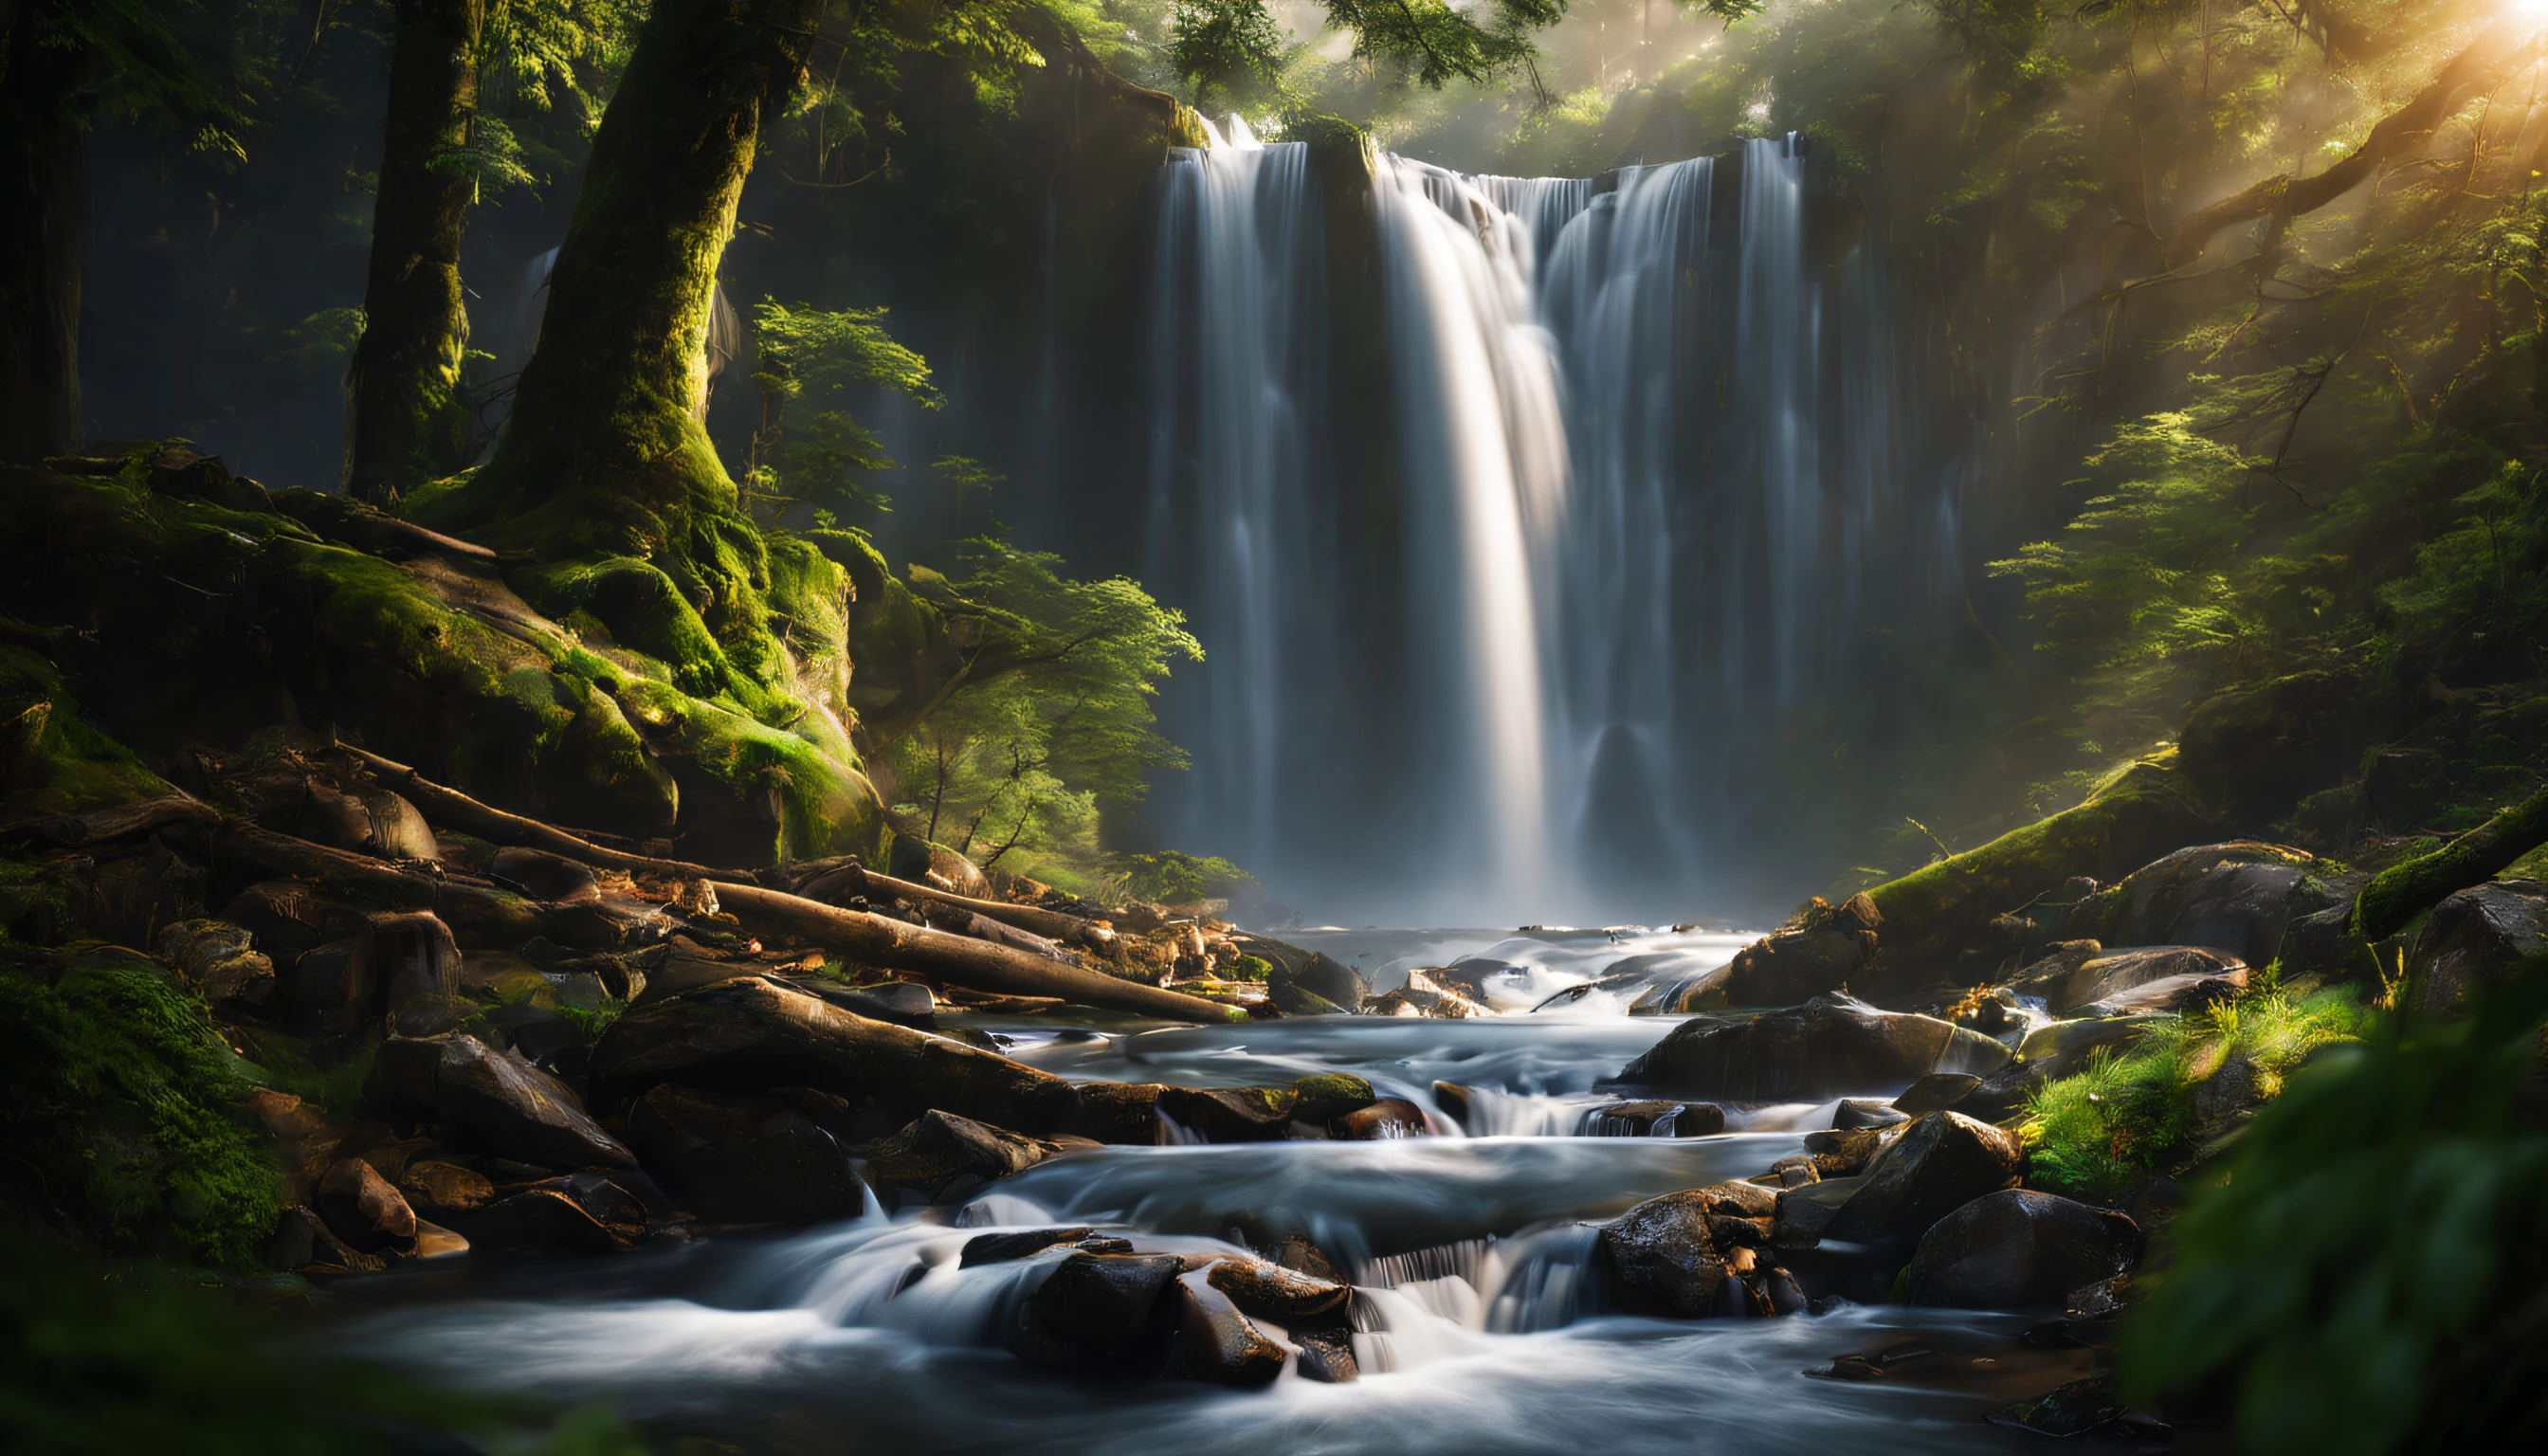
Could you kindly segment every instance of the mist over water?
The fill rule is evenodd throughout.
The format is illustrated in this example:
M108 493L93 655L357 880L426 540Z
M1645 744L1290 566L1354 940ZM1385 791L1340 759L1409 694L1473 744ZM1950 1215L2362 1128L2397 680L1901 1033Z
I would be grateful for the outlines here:
M1881 281L1865 249L1815 251L1807 155L1795 138L1753 138L1727 164L1707 157L1579 179L1475 178L1394 154L1376 157L1366 195L1342 199L1307 143L1258 144L1240 123L1228 144L1176 152L1163 173L1152 326L1151 579L1191 609L1209 661L1167 700L1168 731L1194 750L1194 772L1160 787L1156 826L1178 847L1230 856L1312 919L1404 924L1674 921L1734 906L1714 885L1738 880L1776 793L1782 730L1867 662L1946 618L1929 577L1957 560L1952 496L1909 489L1897 461L1904 405ZM1376 317L1337 307L1337 290L1366 275ZM1380 367L1340 373L1366 341L1380 348Z

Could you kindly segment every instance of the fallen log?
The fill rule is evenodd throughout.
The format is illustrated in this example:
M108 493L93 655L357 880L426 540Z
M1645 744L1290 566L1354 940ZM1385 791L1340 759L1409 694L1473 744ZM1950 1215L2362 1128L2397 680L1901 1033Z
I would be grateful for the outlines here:
M607 849L542 822L493 807L459 791L427 780L416 770L362 749L341 743L336 746L365 765L383 784L410 800L428 818L500 844L543 850L592 865L667 878L706 879L719 884L760 884L752 872L635 855Z
M938 977L975 990L1008 995L1057 997L1075 1004L1183 1021L1216 1024L1245 1017L1214 1002L1118 978L996 944L912 925L883 916L831 906L785 892L739 884L719 887L719 907L759 935L795 937L882 968Z
M2548 788L2540 789L2521 803L2507 809L2430 853L2391 866L2372 878L2356 898L2352 928L2358 940L2374 944L2402 932L2413 919L2455 891L2485 882L2548 840Z
M853 863L816 876L797 891L805 897L829 904L845 898L887 898L963 910L1052 941L1101 951L1116 939L1111 929L1083 918L1036 906L983 900L893 877Z
M535 901L487 885L402 868L394 864L266 830L244 820L224 820L210 839L214 870L239 878L294 880L314 884L336 897L374 909L400 911L429 910L449 926L465 949L516 948L537 937L585 951L617 949L635 929L657 921L649 914L599 903L555 904Z
M220 817L218 809L190 797L167 797L73 814L19 822L0 828L0 844L77 845L134 837L177 825L199 830L209 829Z

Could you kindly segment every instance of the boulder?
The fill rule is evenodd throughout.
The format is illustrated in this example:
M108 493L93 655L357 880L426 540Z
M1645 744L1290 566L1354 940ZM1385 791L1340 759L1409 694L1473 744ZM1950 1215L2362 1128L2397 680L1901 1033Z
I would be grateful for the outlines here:
M453 1227L475 1246L489 1251L608 1253L629 1247L634 1240L596 1216L564 1187L541 1185L513 1194L485 1207L454 1218Z
M813 1087L858 1102L872 1099L909 1117L930 1109L1039 1134L1066 1127L1076 1115L1078 1095L1064 1079L956 1042L858 1016L814 996L754 976L732 979L632 1009L615 1020L593 1047L588 1068L596 1085L607 1084L632 1095L663 1080L729 1091L760 1092L780 1085Z
M1726 1122L1723 1109L1711 1103L1671 1100L1642 1100L1610 1103L1586 1113L1585 1133L1593 1137L1708 1137L1725 1131Z
M1333 1276L1332 1270L1320 1274L1291 1268L1277 1261L1239 1252L1217 1257L1204 1271L1213 1287L1233 1301L1243 1312L1287 1323L1343 1310L1351 1292L1350 1286Z
M1917 1239L1942 1218L1975 1199L2016 1183L2023 1158L2023 1147L2015 1135L1950 1111L1929 1113L1914 1121L1868 1161L1862 1184L1822 1232L1825 1239L1872 1245Z
M1090 1226L1071 1227L979 1234L966 1242L959 1254L958 1268L1020 1260L1056 1246L1067 1245L1097 1253L1128 1253L1134 1249L1129 1239L1098 1233Z
M1278 1140L1296 1137L1334 1138L1356 1140L1428 1134L1430 1129L1420 1110L1401 1099L1380 1100L1366 1079L1347 1074L1322 1074L1305 1078L1286 1088L1160 1088L1154 1096L1155 1109L1180 1128L1213 1143Z
M495 1201L495 1186L484 1174L439 1157L410 1159L396 1176L395 1183L412 1207L419 1207L432 1214L464 1213L482 1208Z
M1034 1363L1089 1375L1151 1378L1163 1371L1175 1339L1180 1310L1172 1305L1165 1320L1154 1320L1163 1294L1181 1278L1182 1260L1174 1254L1094 1254L1079 1252L1061 1259L1025 1299L1019 1301L1007 1340L1010 1351Z
M891 844L886 874L916 884L928 884L968 898L987 899L994 895L988 878L967 857L950 848L907 834L897 834Z
M2054 1013L2066 1015L2083 1006L2122 994L2152 982L2180 977L2214 977L2245 972L2244 962L2216 951L2190 946L2150 946L2108 951L2073 963L2048 957L2021 974L2007 988L2022 996L2041 997Z
M1382 1140L1431 1136L1432 1130L1422 1110L1405 1098L1386 1098L1366 1107L1332 1120L1328 1125L1330 1136L1339 1140Z
M1057 1145L934 1109L893 1135L869 1144L866 1154L867 1174L878 1184L910 1189L932 1203L966 1196L989 1183L1050 1158L1060 1151Z
M215 1008L232 1004L255 1008L270 1003L275 988L275 967L270 957L254 949L252 934L244 928L220 920L198 918L175 923L163 929L156 944L160 957L175 965L186 980Z
M2094 938L2109 946L2182 946L2207 948L2231 960L2263 965L2279 955L2286 931L2295 921L2334 905L2342 897L2325 881L2326 864L2305 851L2250 840L2180 849L2138 869L2118 882L2072 905L2058 922L2057 936Z
M1380 1100L1370 1082L1361 1076L1345 1073L1323 1073L1297 1079L1290 1087L1295 1097L1292 1116L1301 1121L1325 1122L1371 1108Z
M1162 1128L1158 1116L1158 1096L1169 1089L1160 1084L1084 1083L1077 1086L1078 1106L1066 1132L1104 1143L1122 1145L1154 1145L1161 1140Z
M802 1111L775 1100L744 1097L663 1083L642 1096L628 1114L629 1141L644 1167L682 1208L712 1220L732 1222L799 1222L856 1218L864 1210L865 1194L846 1149Z
M2507 976L2526 959L2548 951L2548 885L2535 880L2503 880L2481 884L2447 895L2434 906L2416 936L2409 957L2409 976L2419 985L2417 1005L2425 1011L2448 1013L2459 1009L2473 990Z
M1297 1094L1288 1088L1217 1088L1205 1089L1166 1087L1156 1095L1157 1112L1188 1133L1214 1143L1282 1140L1288 1138Z
M1615 1081L1692 1096L1764 1101L1802 1100L1900 1087L1934 1071L1988 1073L2007 1063L2009 1051L1993 1040L1934 1018L1879 1011L1848 997L1817 997L1800 1007L1743 1019L1700 1017L1679 1024L1661 1043L1623 1068Z
M2092 1053L2102 1048L2125 1046L2138 1040L2156 1023L2151 1017L2127 1016L2111 1018L2086 1018L2055 1022L2031 1032L2019 1046L2016 1061L2031 1069L2029 1080L2035 1084L2070 1075L2084 1066ZM1983 1087L1988 1089L2003 1078L1986 1078Z
M463 1033L423 1039L393 1038L381 1046L364 1086L365 1101L389 1117L437 1121L453 1138L496 1155L553 1168L635 1167L637 1158L587 1115L576 1095L557 1079Z
M1833 1129L1842 1131L1887 1128L1910 1121L1908 1115L1893 1108L1889 1103L1870 1099L1844 1098L1838 1103L1834 1114Z
M1980 1085L1981 1078L1967 1073L1937 1073L1922 1077L1891 1102L1894 1109L1912 1117L1953 1107L1969 1095Z
M1359 1012L1368 998L1368 988L1358 971L1320 953L1310 952L1260 936L1235 936L1239 953L1266 960L1271 967L1266 979L1267 994L1285 1015L1320 1015Z
M1803 1140L1806 1154L1813 1159L1818 1173L1825 1178L1854 1176L1864 1171L1867 1163L1894 1136L1887 1128L1828 1129L1807 1135Z
M1738 953L1728 966L1723 989L1730 1003L1740 1006L1787 1006L1817 995L1841 990L1876 954L1881 916L1872 900L1863 892L1836 906L1814 897L1777 931Z
M2059 1303L2071 1290L2130 1272L2138 1260L2141 1232L2127 1216L2035 1190L2007 1189L1982 1196L1941 1219L1923 1236L1907 1269L1907 1297L1911 1304L1980 1309L2008 1309Z
M413 1247L417 1233L417 1219L400 1192L367 1161L349 1156L335 1163L317 1186L317 1209L330 1229L347 1244L368 1254Z
M1669 1194L1640 1204L1599 1229L1595 1251L1609 1279L1613 1302L1622 1313L1691 1319L1735 1312L1739 1307L1727 1297L1731 1278L1725 1254L1711 1231L1707 1190Z
M1284 1349L1258 1329L1224 1291L1215 1285L1208 1270L1182 1274L1176 1281L1172 1297L1176 1305L1176 1336L1169 1370L1179 1378L1238 1388L1257 1388L1275 1381L1288 1361Z
M2074 1009L2083 1017L2108 1017L2188 1014L2230 1002L2246 989L2250 979L2247 967L2239 966L2219 974L2188 974L2164 977L2096 1000Z
M1865 1185L1863 1176L1827 1176L1818 1181L1773 1193L1772 1242L1775 1248L1788 1251L1814 1248L1841 1208Z

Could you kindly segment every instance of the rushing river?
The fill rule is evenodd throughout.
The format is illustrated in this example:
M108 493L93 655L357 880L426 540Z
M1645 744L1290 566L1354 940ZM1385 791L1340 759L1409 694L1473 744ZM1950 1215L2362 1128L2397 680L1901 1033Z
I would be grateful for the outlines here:
M2019 1450L2042 1438L1983 1424L1984 1410L2082 1373L2081 1356L2020 1349L2021 1317L1857 1306L1789 1319L1677 1322L1606 1315L1591 1262L1596 1221L1654 1195L1761 1172L1830 1119L1831 1104L1729 1109L1732 1133L1693 1138L1582 1136L1597 1082L1663 1036L1669 1019L1627 1016L1628 985L1545 1010L1464 1021L1365 1018L1280 1021L1211 1029L982 1023L1013 1042L1012 1054L1066 1076L1209 1086L1279 1084L1316 1071L1349 1070L1425 1108L1440 1137L1387 1141L1115 1147L1066 1155L1011 1177L957 1207L882 1212L842 1225L673 1240L616 1258L467 1259L350 1286L340 1347L427 1371L468 1389L565 1402L602 1400L655 1432L731 1442L749 1451L1254 1452L1684 1452L1765 1443L1814 1453ZM1059 1254L959 1269L958 1252L979 1231L1066 1223L1106 1225L1144 1250L1198 1251L1306 1233L1353 1280L1358 1383L1325 1386L1287 1372L1269 1389L1085 1384L1025 1364L1000 1347L1006 1314ZM1496 999L1538 1002L1626 962L1664 977L1723 962L1744 939L1729 935L1337 932L1294 937L1357 963L1382 987L1415 966L1476 955L1502 964ZM1998 1362L1959 1383L1849 1384L1805 1373L1912 1334ZM1467 1128L1436 1101L1436 1080L1471 1088Z

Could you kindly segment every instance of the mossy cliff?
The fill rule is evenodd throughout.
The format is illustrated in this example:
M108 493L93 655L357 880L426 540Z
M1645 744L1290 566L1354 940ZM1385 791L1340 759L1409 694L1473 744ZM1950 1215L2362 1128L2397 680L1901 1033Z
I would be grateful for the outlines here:
M873 848L882 820L849 738L848 573L811 543L783 535L745 537L731 568L753 594L762 655L739 657L638 568L521 566L403 524L339 498L290 490L269 493L181 447L143 444L10 472L0 484L0 611L62 630L62 661L113 663L87 689L92 709L124 739L176 774L189 742L234 740L277 720L343 737L482 796L537 815L634 839L671 839L687 855L742 864ZM632 599L653 606L663 629L633 644L614 634L592 602L628 621ZM12 733L79 734L84 729L47 709L20 719ZM530 606L507 574L571 606L555 616ZM46 774L117 773L109 754L75 769L53 756ZM44 699L49 668L26 664L27 701Z

